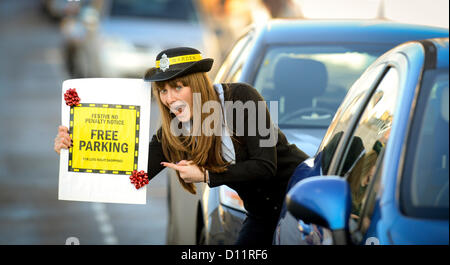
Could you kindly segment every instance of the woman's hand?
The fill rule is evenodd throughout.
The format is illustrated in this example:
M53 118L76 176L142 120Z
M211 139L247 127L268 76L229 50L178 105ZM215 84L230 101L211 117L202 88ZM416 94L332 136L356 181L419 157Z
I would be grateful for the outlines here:
M58 129L58 133L54 140L54 149L56 153L60 154L60 150L63 148L67 149L72 146L73 146L72 141L72 140L70 137L68 132L68 128L64 126L59 126Z
M206 174L196 165L191 161L182 160L176 164L172 163L164 162L160 163L164 166L167 167L174 169L178 171L181 178L187 183L189 183L204 182L205 178L204 174Z

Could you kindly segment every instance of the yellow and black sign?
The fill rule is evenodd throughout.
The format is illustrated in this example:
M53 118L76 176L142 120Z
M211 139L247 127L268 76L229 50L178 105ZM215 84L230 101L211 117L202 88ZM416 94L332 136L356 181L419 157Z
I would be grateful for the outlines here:
M69 151L69 171L76 172L83 172L107 174L118 174L131 175L132 171L137 169L138 158L140 109L140 106L105 104L88 104L84 103L70 108L70 135L73 140L73 146Z

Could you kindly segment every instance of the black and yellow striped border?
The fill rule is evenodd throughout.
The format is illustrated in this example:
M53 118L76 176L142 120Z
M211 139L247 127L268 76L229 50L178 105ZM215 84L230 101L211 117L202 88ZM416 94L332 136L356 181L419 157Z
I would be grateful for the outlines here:
M139 143L140 121L140 106L130 105L108 104L85 103L75 106L70 106L70 123L69 134L72 140L73 138L74 114L74 107L85 107L108 108L135 109L136 109L136 129L135 136L136 138L134 154L134 161L133 170L137 170L138 158ZM90 169L72 168L72 156L73 148L69 148L68 172L87 173L112 174L123 175L131 175L133 171L102 170L94 169Z

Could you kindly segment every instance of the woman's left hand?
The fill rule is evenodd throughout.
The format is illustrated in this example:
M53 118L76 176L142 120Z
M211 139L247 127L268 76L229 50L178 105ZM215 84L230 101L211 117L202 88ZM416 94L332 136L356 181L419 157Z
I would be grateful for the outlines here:
M202 170L196 165L191 161L183 160L176 164L167 162L162 162L161 165L174 169L178 171L181 178L187 183L205 182L204 181L204 174Z

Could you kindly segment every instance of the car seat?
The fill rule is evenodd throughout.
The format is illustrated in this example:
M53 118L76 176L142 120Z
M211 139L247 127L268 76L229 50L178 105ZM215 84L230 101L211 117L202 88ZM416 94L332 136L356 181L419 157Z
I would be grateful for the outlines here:
M328 78L327 70L324 64L314 60L286 56L281 58L277 61L274 73L274 79L275 91L277 91L277 95L275 100L279 100L280 114L282 115L291 113L299 109L313 107L313 99L323 94L327 86Z

